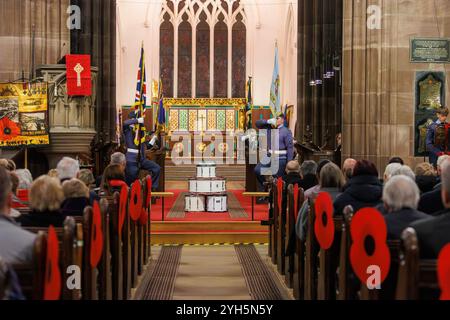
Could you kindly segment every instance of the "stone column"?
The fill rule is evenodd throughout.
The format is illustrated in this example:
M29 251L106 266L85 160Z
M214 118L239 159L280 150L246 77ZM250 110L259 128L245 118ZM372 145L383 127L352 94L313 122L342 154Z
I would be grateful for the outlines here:
M352 157L359 159L368 159L374 162L382 173L390 157L399 155L412 167L425 159L414 157L414 135L415 75L417 71L445 71L447 79L445 92L449 100L449 88L450 72L449 67L441 64L410 64L409 53L410 37L450 37L450 1L444 0L427 1L419 0L391 0L387 1L365 0L344 0L343 64L343 158ZM367 20L372 13L367 13L369 5L377 5L381 10L381 29L368 29Z

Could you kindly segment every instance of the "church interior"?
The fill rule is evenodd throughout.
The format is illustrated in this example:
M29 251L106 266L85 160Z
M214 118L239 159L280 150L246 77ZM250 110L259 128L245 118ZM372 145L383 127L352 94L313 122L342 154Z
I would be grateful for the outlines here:
M276 301L349 300L450 300L450 123L447 96L450 92L450 1L441 0L0 0L0 247L0 300ZM192 315L194 311L181 308L175 315ZM272 313L271 308L254 311Z

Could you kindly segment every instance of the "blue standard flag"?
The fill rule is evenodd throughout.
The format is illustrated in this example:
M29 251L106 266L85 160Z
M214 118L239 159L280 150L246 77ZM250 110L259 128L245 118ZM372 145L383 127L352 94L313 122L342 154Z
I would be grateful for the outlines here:
M279 68L278 51L278 47L276 43L275 52L275 58L273 74L270 93L270 104L269 104L273 115L277 115L281 112L281 108L280 87L280 79Z

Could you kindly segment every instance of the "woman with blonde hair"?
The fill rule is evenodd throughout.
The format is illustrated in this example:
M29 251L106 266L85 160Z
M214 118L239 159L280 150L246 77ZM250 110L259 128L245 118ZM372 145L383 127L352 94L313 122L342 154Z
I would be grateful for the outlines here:
M437 183L436 171L435 170L432 164L425 162L417 165L415 169L415 173L416 177L415 180L419 188L421 193L425 193L433 190L433 189Z
M63 182L62 187L64 193L65 199L61 207L61 211L64 216L82 216L85 208L87 206L90 204L89 199L89 189L84 182L78 179L71 179Z
M52 225L55 227L62 227L64 220L64 216L62 215L60 210L64 197L63 191L59 180L45 174L34 181L31 187L29 195L29 206L32 211L28 214L23 214L17 221L24 227L48 227Z

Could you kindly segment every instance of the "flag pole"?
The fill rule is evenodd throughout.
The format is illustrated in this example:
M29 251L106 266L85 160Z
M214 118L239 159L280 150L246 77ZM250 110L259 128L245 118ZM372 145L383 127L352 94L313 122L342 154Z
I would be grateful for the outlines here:
M139 114L138 112L139 118L143 117L145 120L145 106L143 106L143 90L145 83L145 64L144 49L143 51L144 46L144 42L142 40L142 45L141 49L142 55L142 61L141 80L140 97L140 101L138 102ZM138 154L137 158L138 166L138 175L141 168L141 160L142 138L141 134L142 128L142 124L139 123L138 130Z

